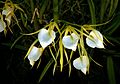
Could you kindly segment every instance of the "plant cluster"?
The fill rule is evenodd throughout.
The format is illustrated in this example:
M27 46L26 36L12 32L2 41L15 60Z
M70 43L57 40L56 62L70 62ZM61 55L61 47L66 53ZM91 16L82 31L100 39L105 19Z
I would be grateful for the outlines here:
M41 62L41 58L43 55L45 50L49 51L51 54L52 61L50 60L46 66L44 71L40 78L41 81L41 79L52 63L54 63L53 72L53 76L57 67L59 67L61 72L62 72L64 67L67 65L69 66L69 77L70 75L72 66L78 70L81 70L85 75L89 73L90 63L92 61L96 63L97 65L102 66L92 58L92 56L88 53L89 49L97 48L101 49L106 50L106 46L109 42L109 44L113 44L108 40L110 40L119 44L119 42L114 39L110 37L119 26L120 24L119 25L120 19L119 21L120 16L116 14L115 13L118 4L118 0L101 0L101 5L97 5L100 6L100 13L96 13L99 9L99 7L95 9L95 4L93 3L98 3L99 1L98 2L93 0L86 0L84 3L84 0L79 1L79 0L72 1L70 0L52 0L54 1L48 0L35 0L37 1L30 0L30 5L28 0L24 1L23 2L19 4L14 4L11 0L7 0L4 2L0 2L5 5L1 8L0 17L0 32L4 32L5 36L7 35L7 31L9 30L13 35L14 33L13 28L17 27L20 31L20 33L17 32L18 35L20 35L13 43L10 48L13 48L19 40L23 37L29 38L31 35L34 40L29 48L24 58L24 59L28 59L31 66L33 67L37 60L38 62L39 60L38 67L39 67ZM86 10L88 10L89 9L85 6L88 5L90 11L91 12L87 14ZM78 20L77 16L80 16L82 20ZM77 57L72 58L74 57L74 53L77 53ZM108 65L114 62L110 61L112 62L108 62ZM28 7L26 7L22 4L28 5ZM112 79L114 80L114 77L108 77ZM96 16L100 16L97 19ZM85 18L87 18L87 23ZM107 60L111 60L111 58ZM110 27L107 26L110 25ZM36 7L35 5L36 2Z

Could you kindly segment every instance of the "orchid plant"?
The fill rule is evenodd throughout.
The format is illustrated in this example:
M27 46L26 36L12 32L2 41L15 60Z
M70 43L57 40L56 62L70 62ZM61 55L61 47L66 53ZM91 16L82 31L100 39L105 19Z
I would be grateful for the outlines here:
M55 19L51 21L47 23L46 23L44 27L39 29L36 31L28 34L22 33L20 33L24 36L25 35L32 35L37 34L37 38L35 38L35 40L31 45L26 54L25 58L27 58L28 59L31 66L33 67L37 60L38 61L39 61L44 53L44 51L49 49L55 64L54 63L53 74L54 74L57 67L58 65L60 68L61 73L64 67L64 66L69 65L69 76L71 72L71 66L72 66L76 69L79 70L85 74L85 75L89 73L90 64L90 60L91 56L89 54L86 49L86 47L93 48L100 48L105 49L104 37L100 31L95 28L95 26L98 27L96 26L107 24L109 21L105 23L96 25L80 25L74 24L60 20L57 20ZM16 9L18 9L24 13L24 9L23 11L17 4L13 4L12 2L5 2L5 4L0 15L0 32L4 31L6 34L6 28L8 27L12 33L12 29L11 31L10 26L12 23L12 19L15 19L16 22L21 31L23 31L22 30L16 17L15 14ZM75 53L77 52L79 53L77 57L74 57L74 60L72 60L73 54ZM32 18L31 25L34 21L34 18ZM39 17L39 13L37 9L37 14ZM38 41L39 45L35 45ZM3 21L3 16L5 16L5 18ZM35 17L35 14L33 14L33 17ZM72 62L72 65L70 63ZM94 62L96 63L95 60ZM97 64L99 65L98 62Z
M76 69L80 70L85 74L89 71L90 61L89 62L89 57L85 48L85 40L87 45L92 48L105 48L103 43L103 35L97 30L92 27L93 26L87 25L79 26L80 28L80 30L69 24L67 24L64 28L63 26L62 30L56 22L51 22L44 27L37 31L33 33L27 34L22 34L25 35L29 35L38 34L38 38L33 43L30 47L25 57L25 58L28 57L28 61L29 59L31 65L33 66L36 61L40 59L40 57L46 48L49 47L51 54L55 62L55 64L53 72L54 74L55 70L55 69L59 62L60 62L60 71L62 71L64 64L64 54L67 61L67 64L69 64L69 74L71 71L71 60L73 53L74 52L79 51L79 57L74 60L73 61L73 65ZM15 18L15 13L14 15L15 9L15 8L20 10L23 12L24 12L20 7L15 4L14 4L10 2L6 2L1 14L0 15L1 19L0 20L0 32L5 31L7 26L10 29L9 27L11 23L12 17ZM35 44L39 41L41 47L36 47ZM54 55L52 49L53 48L54 48L56 52L57 56ZM67 51L70 50L71 50L71 53L69 57ZM5 16L5 20L8 22L6 24L4 20L3 21L3 16ZM59 61L56 60L58 60L58 56L60 56L60 57ZM84 38L85 36L86 40ZM17 22L17 19L16 20ZM12 33L12 30L11 31ZM56 47L57 46L59 47Z
M103 39L103 35L97 30L92 27L93 26L87 25L88 26L84 25L79 27L82 29L78 30L78 29L74 27L69 25L65 27L61 30L60 29L56 22L50 22L50 23L41 29L33 33L27 34L22 34L25 35L31 35L39 33L38 34L38 39L34 41L30 48L29 49L25 57L26 59L27 55L31 65L33 66L35 62L36 61L38 60L46 48L47 47L49 47L51 54L55 62L54 68L53 70L53 74L54 74L56 66L58 65L58 62L60 62L60 70L62 71L64 65L64 61L63 59L65 54L66 61L67 59L67 64L69 64L69 74L71 71L71 60L73 53L74 52L79 51L79 56L74 60L73 61L73 65L76 69L81 70L85 75L88 71L89 74L89 69L90 65L89 56L85 48L85 46L89 46L91 48L105 48L104 45ZM39 41L41 47L35 47L35 44ZM54 55L52 50L52 46L56 51L57 56ZM67 51L70 50L71 50L71 53L69 57ZM60 61L57 61L60 54ZM59 47L55 47L58 46L58 42L59 43ZM83 38L85 37L86 39ZM86 45L85 43L86 41ZM58 31L55 31L56 30ZM57 36L58 35L60 36Z

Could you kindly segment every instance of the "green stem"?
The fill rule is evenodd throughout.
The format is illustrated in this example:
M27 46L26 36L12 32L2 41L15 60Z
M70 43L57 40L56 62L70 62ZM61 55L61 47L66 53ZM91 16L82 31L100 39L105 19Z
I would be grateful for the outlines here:
M59 19L58 10L58 0L53 0L53 13L54 21L57 21Z

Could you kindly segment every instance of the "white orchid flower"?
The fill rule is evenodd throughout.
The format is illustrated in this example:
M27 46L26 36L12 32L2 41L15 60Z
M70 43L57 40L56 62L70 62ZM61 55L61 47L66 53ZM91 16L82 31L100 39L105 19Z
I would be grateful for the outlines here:
M89 47L93 48L97 47L95 48L104 48L103 42L103 38L102 34L98 31L96 30L92 30L94 31L91 31L89 35L86 39L86 42Z
M6 29L6 24L1 18L0 21L0 32L4 31L5 27Z
M45 48L54 41L54 40L56 36L54 31L53 30L41 29L38 35L38 39L42 47Z
M12 12L13 14L14 9L8 6L2 11L2 15L3 15L7 16L5 18L6 21L8 21L8 25L10 25L11 21L11 17L13 16Z
M42 54L43 50L43 48L38 48L34 46L33 47L28 56L28 58L30 62L31 65L33 66L35 62L39 59Z
M77 58L73 61L73 65L76 69L81 70L86 76L86 72L89 71L89 60L88 56L82 56L78 58Z
M62 39L63 46L68 49L72 49L73 51L77 51L76 50L79 39L79 37L74 33L73 33L70 35L64 36Z

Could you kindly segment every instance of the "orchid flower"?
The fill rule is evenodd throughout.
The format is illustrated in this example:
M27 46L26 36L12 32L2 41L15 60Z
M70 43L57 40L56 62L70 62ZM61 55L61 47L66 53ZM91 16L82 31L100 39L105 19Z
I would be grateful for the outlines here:
M3 20L3 17L1 15L0 24L0 32L4 31L5 27L6 29L6 24Z
M75 33L73 33L70 35L64 36L62 39L63 46L68 49L73 49L71 50L76 51L77 46L79 38Z
M12 14L14 10L12 7L6 6L4 10L3 8L2 15L3 15L7 16L5 18L6 21L8 21L8 25L10 25L11 21L11 17L14 15Z
M31 65L33 66L36 60L37 61L39 59L42 54L43 50L43 48L38 48L34 46L33 47L28 56L28 58L30 62Z
M42 28L44 29L41 29L38 35L38 39L40 43L44 50L49 44L51 44L53 42L56 36L54 31L53 30L49 30Z
M81 70L86 76L86 72L89 71L89 60L88 56L82 56L77 58L73 61L73 65L76 69Z
M103 42L103 38L102 34L98 31L96 30L92 30L94 31L91 31L89 35L86 39L86 43L89 47L93 48L97 47L95 48L104 48Z

